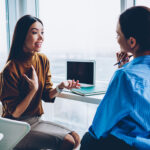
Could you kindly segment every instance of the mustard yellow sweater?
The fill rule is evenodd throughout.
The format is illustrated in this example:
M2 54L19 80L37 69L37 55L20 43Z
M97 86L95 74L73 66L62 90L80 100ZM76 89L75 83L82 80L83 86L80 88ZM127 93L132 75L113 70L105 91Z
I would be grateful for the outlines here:
M3 107L3 112L2 116L5 117L9 118L13 117L11 115L16 108L19 103L25 98L29 91L28 83L27 82L23 76L23 74L25 74L30 77L31 77L31 65L33 65L37 74L38 78L39 86L38 91L37 91L28 107L21 117L40 116L43 114L42 101L40 100L44 100L46 102L54 102L54 99L50 99L49 94L53 84L52 84L51 80L50 65L48 60L46 56L40 53L35 53L34 55L29 58L23 59L21 60L23 61L13 60L9 61L6 65L1 73L1 79L0 92L1 90L0 99L1 100Z

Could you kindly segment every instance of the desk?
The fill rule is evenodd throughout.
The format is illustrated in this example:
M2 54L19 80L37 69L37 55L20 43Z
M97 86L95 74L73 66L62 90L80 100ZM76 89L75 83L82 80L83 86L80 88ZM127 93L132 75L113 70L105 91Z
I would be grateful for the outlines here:
M70 92L66 90L64 90L64 91L57 96L57 97L62 98L69 99L77 101L86 102L86 103L99 104L102 99L104 96L104 94L99 95L85 96L81 96Z

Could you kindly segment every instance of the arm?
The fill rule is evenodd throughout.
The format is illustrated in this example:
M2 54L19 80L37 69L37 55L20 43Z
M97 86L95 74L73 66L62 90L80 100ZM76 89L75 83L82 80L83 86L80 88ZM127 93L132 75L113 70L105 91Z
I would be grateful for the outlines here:
M80 88L79 80L76 81L76 82L73 80L68 80L64 82L62 82L58 85L57 85L60 90L60 91L64 89L64 88L69 89L76 88ZM55 87L53 90L52 88L49 95L51 99L57 96L58 96L59 93L56 89Z
M98 139L102 136L106 134L107 135L111 130L121 119L130 114L132 111L134 103L133 92L134 91L129 77L128 76L124 71L120 70L117 70L110 83L107 91L105 95L105 96L100 104L97 109L92 125L89 130L89 131L94 137Z
M23 100L16 108L14 112L13 111L12 115L14 118L18 118L22 115L29 105L32 100L33 96L35 95L36 91L32 90L34 91L30 91L29 93Z

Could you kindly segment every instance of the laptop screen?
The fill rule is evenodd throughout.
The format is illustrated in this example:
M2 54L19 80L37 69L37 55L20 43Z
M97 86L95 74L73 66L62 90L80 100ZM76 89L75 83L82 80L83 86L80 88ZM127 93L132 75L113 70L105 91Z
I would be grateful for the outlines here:
M86 84L89 85L94 85L95 83L95 61L89 61L91 60L86 61L72 60L68 60L67 63L67 80L73 80L73 78L76 82L76 80L80 80L79 81L81 84L82 86L82 83L86 85Z

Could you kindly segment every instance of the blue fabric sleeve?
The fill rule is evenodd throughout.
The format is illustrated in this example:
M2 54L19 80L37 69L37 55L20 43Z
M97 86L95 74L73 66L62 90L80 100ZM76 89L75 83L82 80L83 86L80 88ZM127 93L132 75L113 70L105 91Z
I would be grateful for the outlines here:
M120 69L116 71L109 85L106 93L102 101L98 107L92 124L90 128L89 129L90 134L95 138L98 139L102 136L104 136L108 134L111 130L119 121L130 113L133 107L133 95L132 97L133 91L132 85L130 79L130 78L127 74L127 73Z

